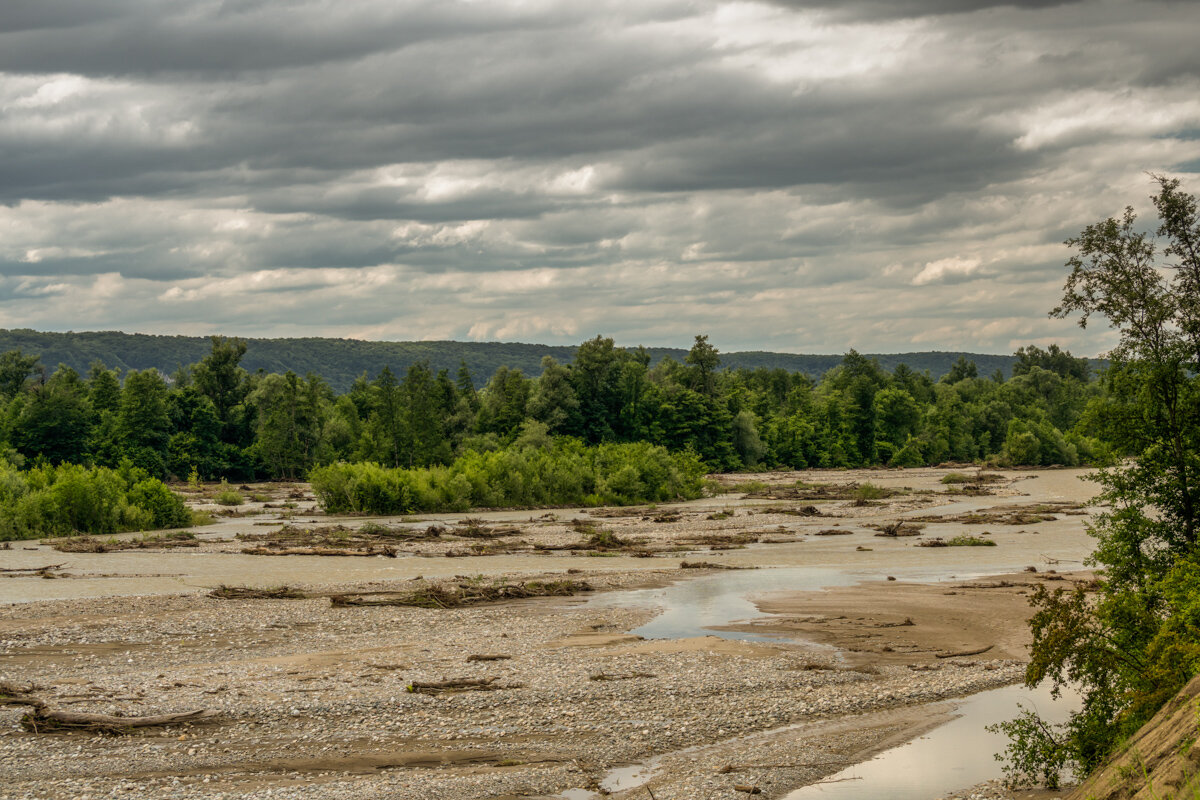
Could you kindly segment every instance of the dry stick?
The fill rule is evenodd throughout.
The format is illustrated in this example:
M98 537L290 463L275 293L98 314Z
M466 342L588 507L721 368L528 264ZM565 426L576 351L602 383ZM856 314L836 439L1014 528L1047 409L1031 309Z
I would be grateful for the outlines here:
M837 779L831 779L819 781L808 785L812 786L852 781L864 779L860 776L856 776L852 777L849 777Z
M840 766L845 765L850 762L843 760L837 760L833 761L801 763L779 764L757 764L735 765L727 765L718 770L718 774L726 774L745 770L756 769L808 768L814 767L835 766Z

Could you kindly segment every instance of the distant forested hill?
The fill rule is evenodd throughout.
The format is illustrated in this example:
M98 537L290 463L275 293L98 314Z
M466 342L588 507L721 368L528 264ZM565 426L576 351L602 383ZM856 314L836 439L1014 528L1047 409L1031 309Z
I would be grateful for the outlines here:
M415 362L427 361L435 371L445 368L454 373L462 362L466 364L476 385L482 386L501 364L521 370L532 377L541 373L540 360L547 354L564 363L572 360L576 347L518 343L433 341L419 342L383 342L325 338L296 338L264 339L250 338L242 366L251 371L313 373L321 376L338 392L346 391L357 376L365 373L372 378L386 365L399 375ZM19 349L27 355L38 355L49 371L63 362L84 375L94 361L126 370L156 368L168 374L205 356L212 349L208 337L172 336L105 332L59 333L0 329L0 352ZM1002 370L1007 377L1015 360L1013 356L951 352L920 352L872 355L889 372L902 362L917 372L928 370L935 379L945 374L960 355L976 363L980 377ZM721 353L721 366L735 368L780 368L817 377L841 362L842 355L805 355L751 351ZM655 364L666 356L682 362L688 350L673 348L647 348Z

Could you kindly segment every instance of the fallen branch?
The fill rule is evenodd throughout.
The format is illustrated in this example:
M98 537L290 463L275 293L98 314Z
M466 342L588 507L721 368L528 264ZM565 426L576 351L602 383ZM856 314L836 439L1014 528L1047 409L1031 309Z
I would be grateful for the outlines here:
M31 710L22 717L20 722L26 730L36 733L43 733L64 730L86 730L113 733L123 733L136 728L157 727L185 723L209 721L219 716L219 712L203 709L166 714L142 716L119 716L103 714L73 712L51 709L44 700L32 694L33 687L24 688L0 683L0 705L15 705L28 706Z
M487 662L504 660L508 660L512 658L512 656L504 654L472 654L467 657L466 662Z
M717 770L717 774L727 774L735 772L757 769L788 769L821 767L844 766L850 762L843 760L801 763L754 764L726 765Z
M522 684L513 684L497 685L495 676L484 679L453 679L437 682L430 682L414 681L405 688L410 693L434 694L469 691L488 691L517 688L521 688Z
M638 671L627 673L607 673L602 671L598 673L590 675L589 679L593 681L615 681L642 678L653 678L657 676L651 673Z
M866 526L878 531L874 536L885 537L908 537L920 535L920 531L925 527L923 524L915 523L910 523L903 521L896 521L891 523L870 525Z
M209 592L210 597L221 599L301 599L307 597L305 593L286 585L268 588L240 587L222 585Z
M935 657L941 659L979 655L993 649L994 645L988 645L981 648L970 650L944 654L940 653L934 653Z
M86 730L113 733L122 733L132 729L163 726L212 720L219 716L219 712L203 709L169 714L129 717L52 710L41 704L22 717L21 724L25 729L35 733L51 732L61 730Z

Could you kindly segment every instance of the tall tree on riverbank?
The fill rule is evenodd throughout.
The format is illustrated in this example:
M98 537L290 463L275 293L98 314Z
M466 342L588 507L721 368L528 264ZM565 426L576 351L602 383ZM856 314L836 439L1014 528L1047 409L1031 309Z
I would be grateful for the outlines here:
M1178 180L1155 176L1159 192L1152 198L1161 222L1154 237L1138 227L1134 210L1092 225L1066 243L1075 250L1062 304L1051 313L1061 318L1078 312L1082 326L1094 315L1107 320L1120 335L1104 378L1107 393L1089 406L1085 421L1104 432L1114 447L1134 457L1096 474L1102 490L1098 498L1108 509L1097 514L1089 530L1098 541L1092 563L1101 570L1098 596L1090 598L1083 588L1035 594L1034 643L1026 681L1033 685L1049 679L1056 688L1075 683L1082 690L1084 705L1056 740L1030 715L1008 724L1018 766L1071 758L1088 772L1200 670L1200 563L1197 550L1197 512L1200 507L1200 253L1200 223L1195 196L1180 191ZM1071 362L1059 359L1068 372Z

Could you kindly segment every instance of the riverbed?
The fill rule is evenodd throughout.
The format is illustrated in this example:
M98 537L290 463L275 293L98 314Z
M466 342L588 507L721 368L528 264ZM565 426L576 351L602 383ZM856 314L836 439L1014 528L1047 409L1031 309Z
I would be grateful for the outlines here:
M0 585L0 676L41 686L46 700L89 710L130 714L204 707L222 712L220 724L132 737L37 736L15 729L16 711L6 713L0 755L14 776L10 796L91 796L366 797L548 797L606 789L634 796L648 787L658 797L728 797L738 781L750 781L767 797L780 797L918 735L957 713L946 701L1013 683L1022 672L1020 642L988 642L993 649L972 657L945 657L991 632L973 622L972 603L1001 608L1018 631L1027 591L1036 583L1069 580L1089 551L1086 502L1092 490L1076 470L1008 472L979 495L948 494L943 469L752 475L784 499L727 494L660 508L488 512L470 515L488 525L513 527L511 552L474 556L452 535L383 558L245 555L243 539L284 526L359 526L366 520L325 518L303 502L285 512L253 504L198 533L199 546L178 550L59 554L48 545L19 543L0 554L0 567L60 565L63 579L8 578ZM464 609L330 608L327 594L349 590L393 590L418 583L565 576L589 582L595 591L567 599L542 599ZM902 489L885 500L791 500L786 491L800 482ZM206 595L216 585L272 586L287 583L321 596L298 600L219 601ZM499 689L431 695L405 692L411 681L491 678ZM593 525L638 545L617 553L563 550ZM958 629L940 630L917 587L932 584L942 609L962 605ZM839 592L875 613L843 621L820 605ZM460 524L463 514L376 520L413 529ZM652 759L655 766L643 787L604 783L621 769L637 770ZM918 547L918 542L966 534L997 543L978 547ZM923 527L915 536L878 536L878 529L908 519ZM1012 511L1040 505L1045 520L1012 523ZM1002 573L1018 576L992 589L983 577ZM509 657L492 661L467 660L486 653Z

